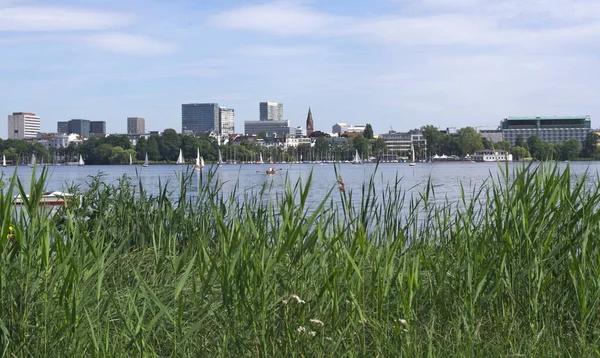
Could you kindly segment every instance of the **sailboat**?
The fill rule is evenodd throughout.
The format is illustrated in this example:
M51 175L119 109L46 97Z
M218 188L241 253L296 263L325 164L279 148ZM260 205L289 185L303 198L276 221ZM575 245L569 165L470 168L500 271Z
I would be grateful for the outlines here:
M36 158L35 154L32 154L31 161L30 165L28 165L32 167L36 166Z
M260 153L258 164L264 164L263 157L262 158L262 153Z
M176 164L184 164L184 160L182 151L181 148L179 154Z
M204 166L204 161L202 157L200 157L199 150L198 148L197 151L196 163L194 167L194 170L201 170Z
M6 164L6 159L4 153L3 156L2 166L4 167L8 166Z
M217 162L218 166L222 166L223 164L222 156L221 151L219 148L218 153L218 160Z
M145 157L145 159L143 165L143 167L148 167L149 163L148 156L146 152Z
M79 156L78 166L84 166L85 164L85 163L82 158L81 153Z
M133 164L132 159L131 153L129 156L129 165L132 165Z
M351 163L354 164L361 164L363 163L361 158L358 152L358 150L355 151L355 156Z
M411 142L412 161L412 162L409 163L409 166L416 166L415 157L415 153L413 143Z

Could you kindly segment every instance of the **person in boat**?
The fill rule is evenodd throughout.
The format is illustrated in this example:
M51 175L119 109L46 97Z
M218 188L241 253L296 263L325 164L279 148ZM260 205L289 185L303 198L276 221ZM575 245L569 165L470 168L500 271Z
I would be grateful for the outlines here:
M267 170L267 174L273 174L275 173L275 169L272 167L271 167Z

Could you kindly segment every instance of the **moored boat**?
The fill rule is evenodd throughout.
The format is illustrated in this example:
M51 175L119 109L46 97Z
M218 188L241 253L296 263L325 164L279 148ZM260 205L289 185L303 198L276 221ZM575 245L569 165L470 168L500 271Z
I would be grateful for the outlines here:
M69 204L74 201L74 194L57 191L45 191L39 201L39 205L64 205ZM14 200L14 205L23 205L24 201L21 195L17 195Z

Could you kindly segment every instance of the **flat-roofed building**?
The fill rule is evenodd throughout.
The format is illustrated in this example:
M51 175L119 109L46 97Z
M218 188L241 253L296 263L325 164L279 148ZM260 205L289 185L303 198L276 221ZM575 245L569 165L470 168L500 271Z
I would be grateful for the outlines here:
M128 117L127 120L127 134L141 134L145 133L145 118L139 117Z
M290 120L273 121L245 121L244 124L245 127L244 130L245 135L257 135L261 133L261 132L265 132L268 137L282 137L290 134Z
M101 136L106 135L106 122L104 121L90 121L90 135L92 135Z
M332 126L332 132L341 135L345 133L357 133L359 134L364 132L366 126L348 124L346 123L336 123L336 124Z
M234 109L230 108L220 107L219 110L219 134L228 136L235 133L235 113Z
M182 133L187 134L202 134L212 132L219 132L219 124L220 120L218 103L192 103L188 104L182 104Z
M22 112L15 112L8 116L8 139L36 139L40 130L40 117L35 115L34 113Z
M60 134L68 134L69 130L69 122L67 121L58 121L57 124L57 133Z
M543 142L555 143L565 141L571 139L575 139L583 143L588 133L592 131L591 126L590 115L583 115L581 116L569 116L507 117L502 121L500 126L504 140L514 146L519 136L524 143L530 136L538 136Z
M281 121L284 119L283 112L283 104L274 102L259 102L259 117L260 121Z
M422 133L406 133L391 131L389 133L381 134L377 137L384 139L386 146L386 152L401 155L406 155L411 152L411 146L419 153L419 149L426 151L427 141ZM422 157L418 153L416 157ZM424 158L427 153L423 153Z

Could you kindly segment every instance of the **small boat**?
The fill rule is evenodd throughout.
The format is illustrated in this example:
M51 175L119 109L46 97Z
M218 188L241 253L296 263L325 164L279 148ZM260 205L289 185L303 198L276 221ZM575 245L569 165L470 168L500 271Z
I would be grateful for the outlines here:
M218 153L218 159L217 163L219 167L223 165L224 164L222 158L221 150L219 148Z
M412 162L409 163L409 166L414 166L412 167L416 166L415 157L415 153L413 143L411 142L412 161Z
M79 156L78 166L84 166L85 164L85 163L82 158L81 153Z
M275 174L275 172L276 172L274 168L270 167L266 172L266 174Z
M259 160L257 163L258 164L264 164L262 153L260 153Z
M149 163L148 156L146 152L145 157L145 159L143 165L143 167L148 167Z
M4 153L3 155L2 166L4 167L8 166L6 164L6 159Z
M74 201L74 194L57 191L45 191L42 196L39 202L40 205L50 205L48 206L57 205L64 205L69 204ZM23 205L24 201L21 195L17 195L14 200L14 205Z
M132 165L133 164L132 159L131 153L129 156L129 165Z
M31 158L31 161L29 166L32 167L36 166L36 157L34 153Z
M199 149L197 149L197 152L196 163L194 167L194 170L201 170L204 166L204 162L203 157L201 157L199 153Z
M176 164L184 164L184 160L182 151L180 148L179 156L178 156Z
M354 164L363 164L362 160L358 152L358 150L355 151L355 156L351 163Z

